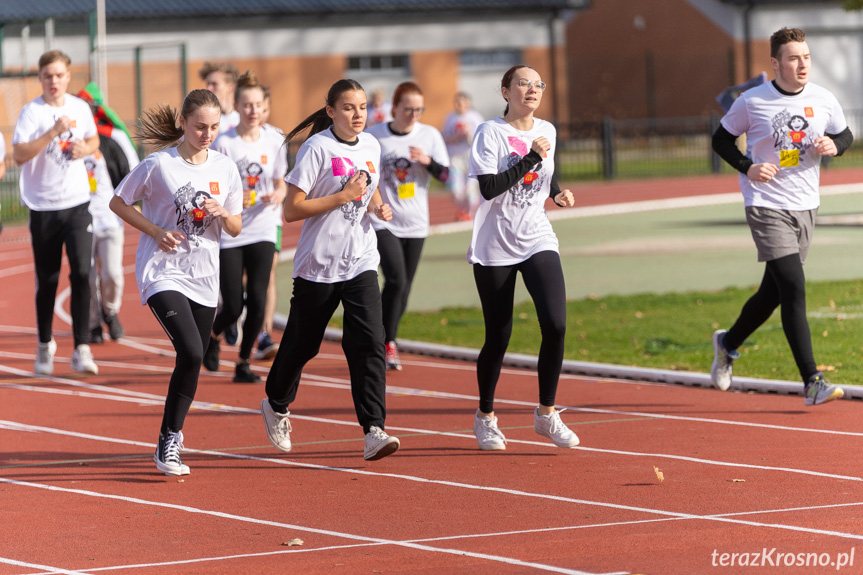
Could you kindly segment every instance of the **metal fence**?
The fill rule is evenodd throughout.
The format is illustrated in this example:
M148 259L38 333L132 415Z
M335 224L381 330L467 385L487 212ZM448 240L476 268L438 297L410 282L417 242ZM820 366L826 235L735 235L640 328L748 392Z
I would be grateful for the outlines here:
M559 144L557 160L560 181L607 180L622 178L639 178L702 175L735 172L712 151L711 141L713 133L719 125L720 115L702 117L686 117L655 119L629 119L619 120L607 118L602 122L589 123L581 122L558 127ZM858 139L852 147L841 158L824 158L822 165L825 169L863 165L863 110L846 111L846 118L851 129Z
M712 151L711 137L719 123L719 115L703 117L689 117L654 119L609 119L595 123L579 122L558 127L558 149L556 158L560 181L565 182L638 178L688 176L735 172ZM6 176L0 183L0 220L5 221L20 221L27 218L27 210L19 205L17 180L19 171L11 159L11 147L7 138ZM846 119L858 140L841 158L825 158L822 165L826 169L863 166L863 110L846 111ZM292 165L297 149L292 149L288 155ZM12 129L0 128L4 133L11 134Z

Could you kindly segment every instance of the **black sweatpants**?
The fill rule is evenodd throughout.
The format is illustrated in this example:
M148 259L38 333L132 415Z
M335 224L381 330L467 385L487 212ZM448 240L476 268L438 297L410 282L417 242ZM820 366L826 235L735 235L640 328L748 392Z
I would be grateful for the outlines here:
M331 284L313 282L300 278L295 278L288 321L280 346L266 381L266 392L273 410L283 414L296 397L303 366L319 352L326 326L341 301L344 309L342 346L349 366L352 396L357 417L366 434L372 425L383 429L386 415L385 400L386 385L385 372L385 346L381 310L381 300L376 271L367 271L350 280Z
M62 253L64 244L70 268L70 308L75 346L89 343L90 273L93 237L92 228L92 218L88 210L89 202L72 208L55 211L30 211L29 225L33 252L36 281L36 311L39 342L46 343L51 340L54 309L62 262Z
M726 333L724 343L727 349L734 351L759 327L769 318L777 307L781 306L781 319L785 335L804 383L818 371L814 357L809 326L806 314L805 276L802 263L798 254L792 254L766 263L764 275L759 289L744 305L736 322Z
M482 413L491 413L494 408L494 395L505 353L511 336L513 320L514 292L517 273L521 272L524 283L533 300L536 309L542 336L538 360L539 402L542 406L554 407L557 387L563 360L566 325L566 297L565 284L559 254L553 251L542 251L518 264L509 266L486 266L474 264L474 275L481 302L485 326L485 341L477 360L477 376L480 400L479 408Z
M412 284L420 259L424 243L424 238L399 238L387 230L376 231L378 247L381 259L380 265L384 278L384 285L381 296L383 309L383 320L385 335L385 341L394 341L397 337L399 323L405 311Z
M208 345L216 308L202 305L189 299L178 291L163 291L155 294L148 299L147 304L169 337L176 352L175 367L170 379L160 431L163 435L169 429L175 432L182 431L185 418L194 399L205 350Z
M222 296L222 306L213 323L213 333L218 335L239 319L245 302L247 313L243 326L243 336L238 354L241 359L248 360L264 320L267 292L276 244L269 242L259 242L253 244L220 250L220 288ZM243 270L246 271L246 286L243 285Z

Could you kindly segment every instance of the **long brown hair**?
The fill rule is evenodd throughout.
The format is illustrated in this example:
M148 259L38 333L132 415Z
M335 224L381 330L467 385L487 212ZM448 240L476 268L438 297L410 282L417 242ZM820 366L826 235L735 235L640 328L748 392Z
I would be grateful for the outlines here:
M522 64L520 64L512 67L505 73L501 81L501 90L505 89L503 88L509 89L516 71L523 68L528 68L535 71L535 69L530 66ZM507 101L504 112L503 116L507 115L509 108L509 102Z
M361 91L365 92L363 88L357 81L350 79L341 79L332 85L328 92L325 106L310 115L301 122L292 130L286 135L285 142L287 145L294 137L308 129L310 130L306 138L312 137L311 136L326 129L333 124L333 120L328 115L326 109L328 107L334 108L340 96L344 93L350 91Z
M179 112L167 104L161 104L146 110L139 120L141 126L138 132L138 139L144 143L150 145L157 151L170 147L180 140L184 134L183 129L178 126L178 115L187 118L198 109L204 107L213 107L217 110L221 110L220 104L215 94L205 89L197 89L191 91L185 98Z

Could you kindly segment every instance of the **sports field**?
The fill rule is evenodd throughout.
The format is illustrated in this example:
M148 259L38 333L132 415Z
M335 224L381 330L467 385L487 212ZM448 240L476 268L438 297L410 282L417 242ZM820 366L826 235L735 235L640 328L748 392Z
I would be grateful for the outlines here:
M193 472L182 478L161 476L152 461L166 384L174 360L171 345L147 309L139 306L130 265L122 314L128 337L95 348L100 375L84 377L69 371L68 283L63 277L54 324L59 346L54 376L34 375L35 344L32 261L26 231L18 226L0 235L0 342L0 514L0 575L111 573L596 573L739 573L760 565L782 573L858 572L863 558L860 509L863 504L863 478L855 455L863 446L858 401L842 401L804 410L800 396L725 392L627 379L564 375L557 396L563 420L581 437L581 446L568 450L556 448L535 434L531 426L537 386L533 370L506 368L498 386L496 412L509 444L504 452L480 452L470 429L477 400L473 363L403 354L404 371L387 375L387 431L401 438L401 450L377 463L362 460L362 435L353 412L347 368L338 344L327 342L306 369L292 413L294 449L288 454L275 451L266 438L258 407L264 391L260 385L231 384L232 347L225 347L221 372L202 374L196 400L186 422L184 460ZM710 238L746 233L734 219L734 205L680 209L691 214L644 226L642 234L665 241L674 227L688 226ZM598 225L578 242L578 251L623 241L618 235L649 217L646 211L629 223ZM702 210L723 211L712 231L692 223ZM567 253L566 266L602 257L592 253ZM555 223L573 230L576 239L590 218ZM125 254L130 264L136 242L130 232ZM728 245L726 249L747 260L746 248ZM258 362L254 370L265 376L268 365ZM629 252L630 263L650 257ZM641 263L644 273L661 269Z

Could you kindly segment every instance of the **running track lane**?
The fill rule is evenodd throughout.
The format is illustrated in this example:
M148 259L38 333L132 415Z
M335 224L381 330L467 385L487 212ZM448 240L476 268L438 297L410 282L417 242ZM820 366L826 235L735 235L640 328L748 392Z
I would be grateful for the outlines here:
M388 429L402 439L402 449L389 459L363 462L361 433L355 421L343 356L335 344L326 344L306 372L294 410L294 452L277 453L266 441L257 409L263 388L230 383L231 351L227 347L222 372L202 375L197 400L185 429L191 475L180 480L157 474L151 459L172 352L146 309L135 305L134 281L128 281L124 314L129 338L95 348L101 375L83 378L69 373L70 332L59 318L55 323L60 349L54 378L37 378L31 373L34 354L32 272L21 271L29 259L29 245L4 241L0 253L0 310L0 511L0 573L268 573L277 569L307 573L437 572L691 573L711 570L712 554L754 552L830 554L830 561L855 550L855 568L861 561L863 487L858 457L863 438L856 402L838 402L816 409L805 409L799 397L767 396L584 378L563 378L558 401L569 408L562 416L583 439L579 449L565 451L550 446L532 432L530 413L537 392L534 374L506 369L498 389L497 414L510 443L505 453L479 453L470 429L477 398L472 365L407 356L404 371L388 378ZM661 468L666 480L659 485L653 467ZM282 545L298 537L302 546Z

